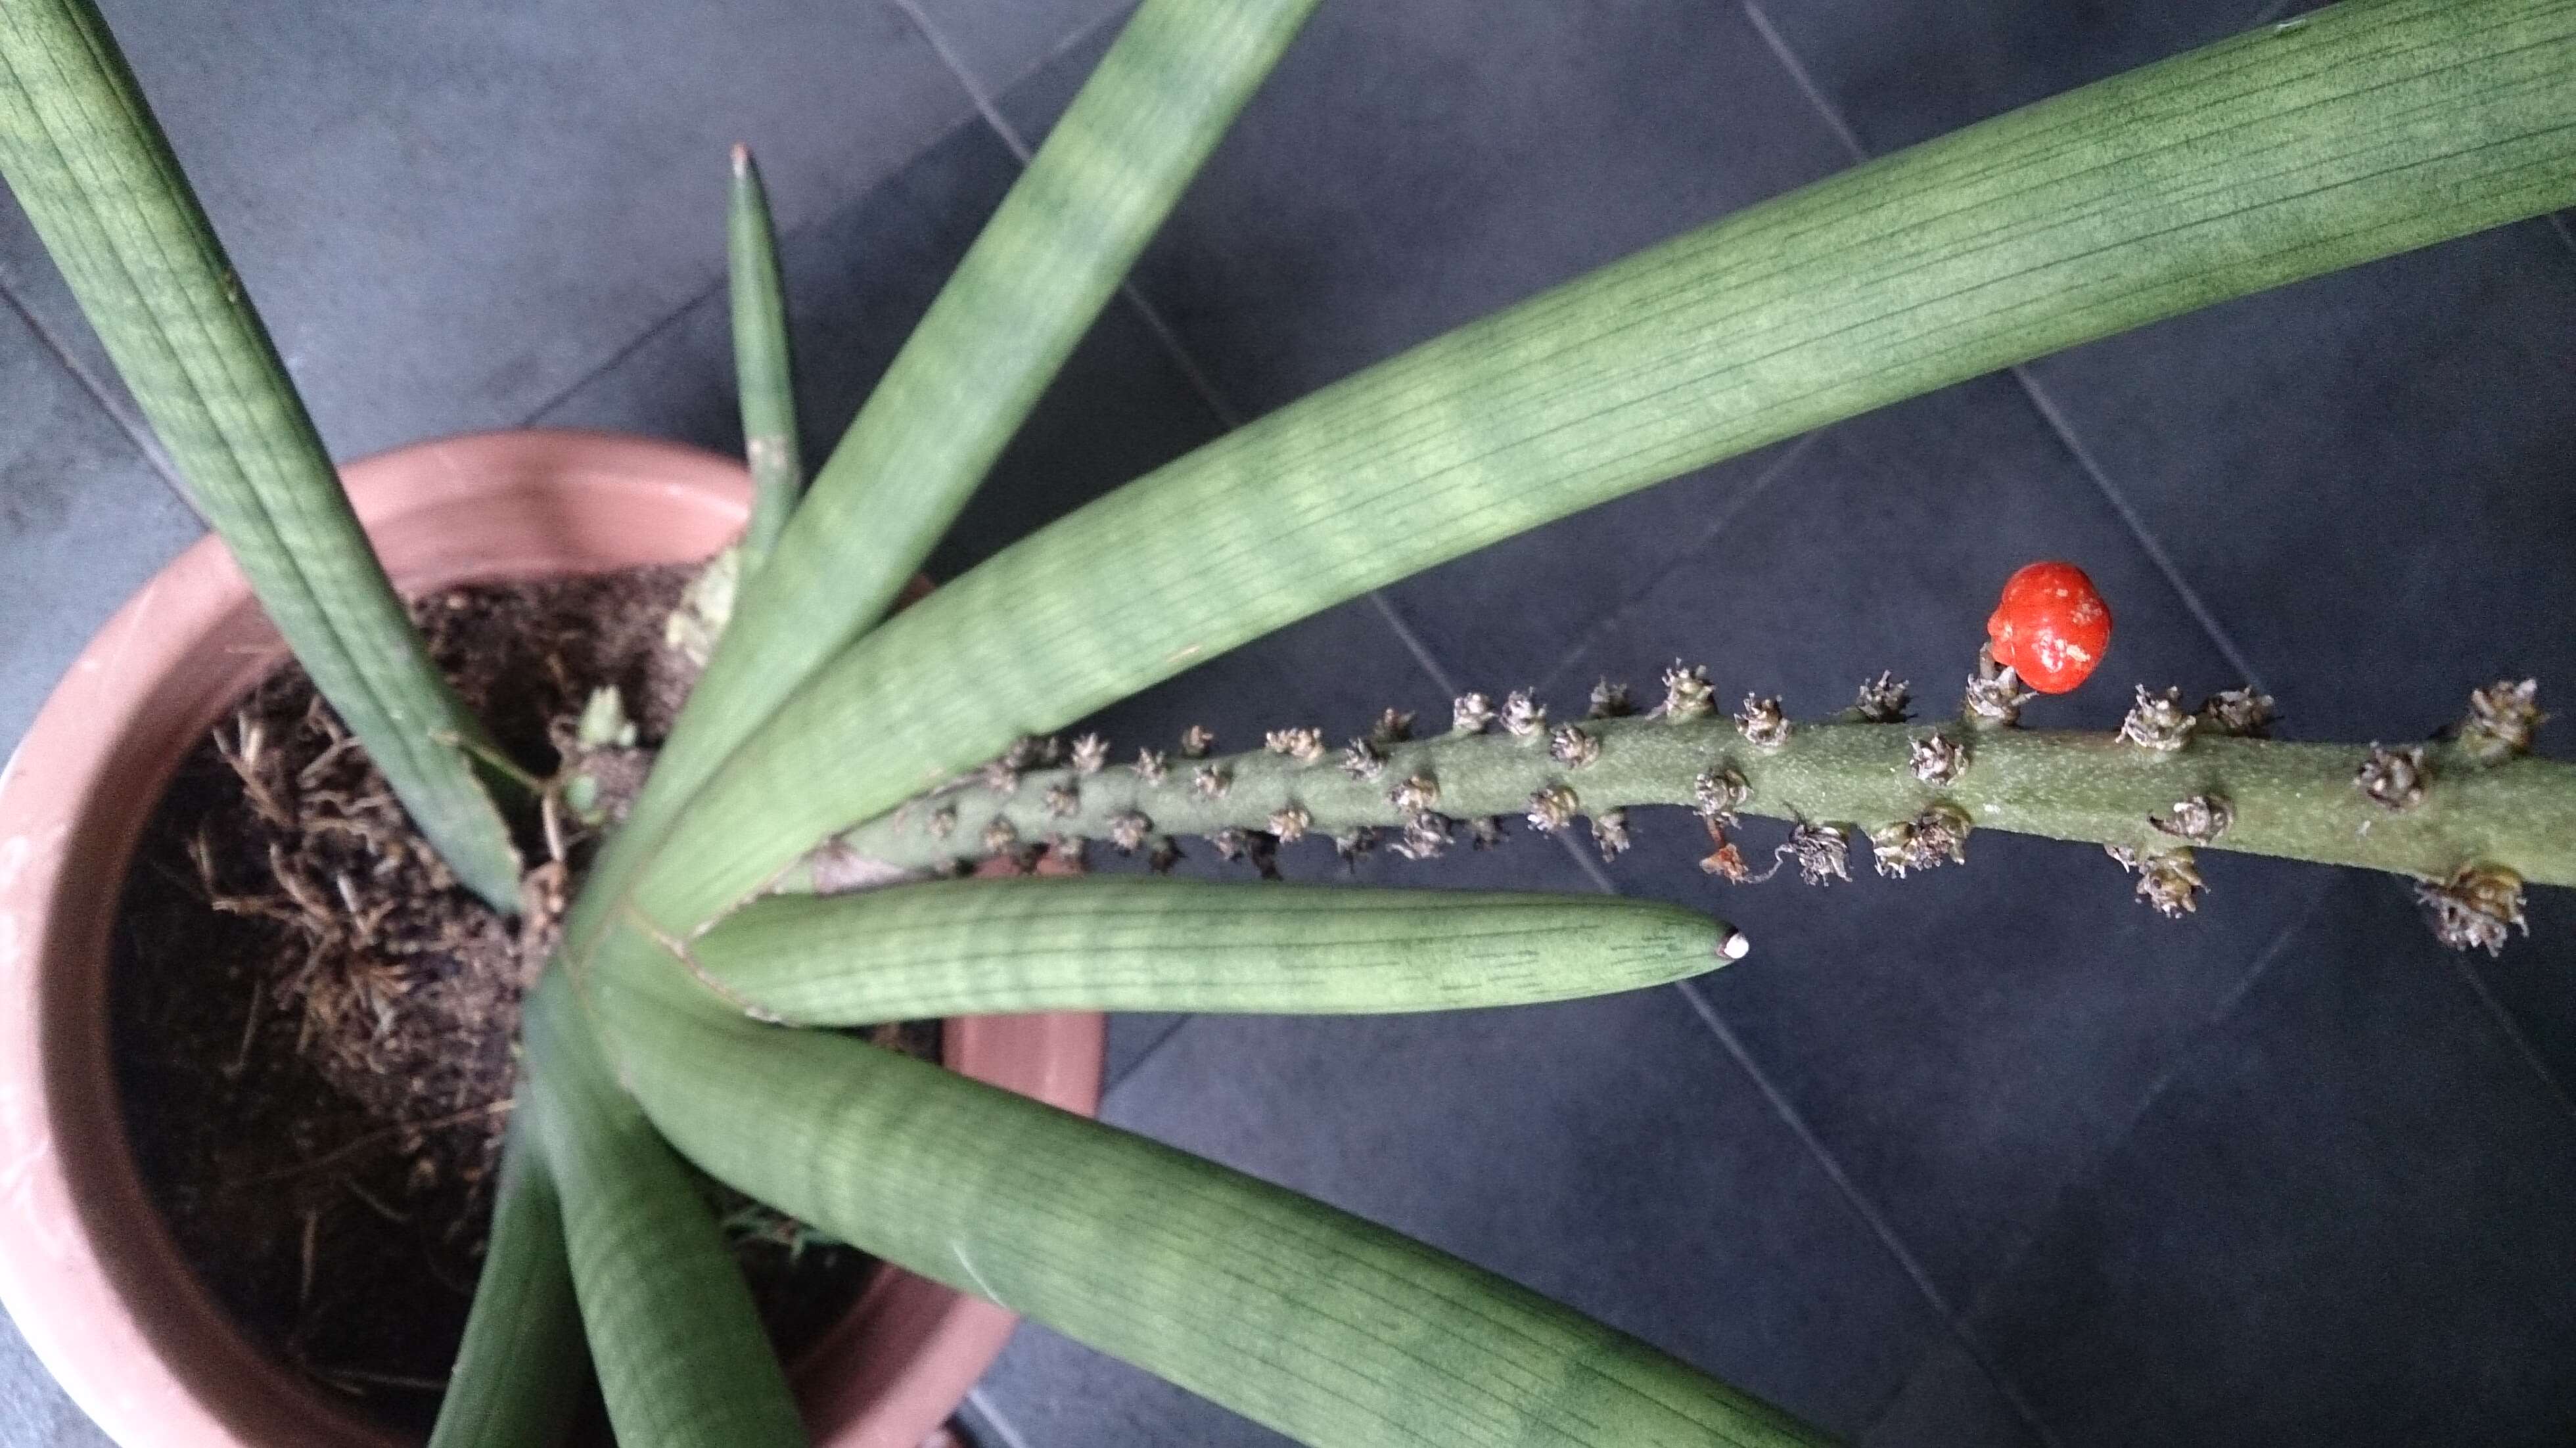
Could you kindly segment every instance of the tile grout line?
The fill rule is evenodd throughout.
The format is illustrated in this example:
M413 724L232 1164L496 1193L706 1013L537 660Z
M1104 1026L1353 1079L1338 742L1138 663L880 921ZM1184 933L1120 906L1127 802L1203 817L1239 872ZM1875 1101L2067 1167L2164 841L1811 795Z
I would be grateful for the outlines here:
M62 368L82 387L182 504L203 525L207 520L175 467L144 420L130 416L95 375L73 353L66 344L11 287L0 285L0 296Z
M1244 425L1247 416L1225 396L1161 312L1130 279L1122 279L1118 292L1222 429L1231 431ZM914 0L889 0L908 16L966 91L988 126L1025 169L1036 151L965 68L961 59ZM1371 589L1366 596L1417 663L1445 694L1456 694L1451 676L1409 623L1402 618L1382 589ZM1062 54L1102 27L1124 18L1123 10L1092 22L1056 48L1054 55Z
M2331 882L2320 886L2304 908L2259 952L2238 982L2213 1006L2186 1044L2148 1086L2101 1154L2069 1174L2038 1218L2041 1224L2056 1217L2067 1201L2105 1167L2119 1145L2130 1136L2208 1043L2213 1032L2230 1020L2296 937L2315 916L2332 889ZM1967 1306L1973 1315L2019 1268L2041 1234L2037 1229L2027 1233L1992 1273L1987 1284Z
M600 379L729 286L728 267L720 263L711 279L611 350L601 361L589 367L524 414L520 426L539 426L545 416ZM887 170L838 205L831 206L778 233L777 248L782 257L792 243L867 200L899 177L912 163L977 121L971 114L958 120L903 162Z
M1135 1076L1192 1022L1198 1018L1196 1013L1176 1013L1177 1017L1142 1051L1133 1058L1114 1080L1104 1080L1101 1091L1101 1109L1106 1110L1110 1097Z
M1001 1448L1031 1448L1028 1439L1009 1418L998 1409L980 1381L968 1392L966 1400L974 1409L976 1413L1001 1441Z
M1989 1382L2045 1445L2058 1441L2017 1386L1979 1342L1964 1318L1952 1309L1894 1231L1842 1171L1822 1143L1763 1073L1702 993L1686 982L1677 984L1729 1052L1808 1145L1814 1155L1908 1273ZM2029 400L2178 595L2225 659L2254 687L2262 687L2242 655L2128 505L2028 371L2019 365L2010 369ZM1826 126L1841 140L1856 164L1870 160L1866 146L1755 0L1740 0L1744 14ZM2259 974L2267 954L2248 975Z
M585 388L614 371L685 318L691 312L725 286L727 279L721 270L716 278L614 349L599 362L549 396L522 417L521 427L540 427L542 419Z
M1739 0L1742 11L1817 115L1841 142L1855 163L1869 161L1869 153L1840 111L1826 96L1756 0Z
M1759 1066L1706 997L1686 981L1675 984L1719 1042L1801 1140L1849 1204L1876 1235L2000 1397L2043 1444L2055 1448L2058 1441L2017 1386L1992 1358L1886 1219L1844 1171L1835 1157ZM1831 102L1756 0L1739 0L1745 16L1814 111L1843 144L1855 163L1867 162L1869 153L1838 107ZM1607 877L1577 854L1598 881ZM1901 1394L1910 1376L1895 1386Z
M1176 331L1130 278L1122 278L1118 292L1225 431L1240 427L1246 419L1219 391L1211 378L1185 348ZM888 0L907 15L971 99L978 114L1025 171L1038 150L1001 111L997 102L965 67L962 59L914 0ZM1073 32L1028 74L1034 73L1112 22L1122 22L1127 12L1119 11L1102 17Z
M2060 1441L1974 1335L1891 1224L1849 1176L1803 1116L1762 1069L1693 980L1673 984L1729 1056L1808 1151L1833 1186L1936 1313L1945 1328L2016 1415L2045 1448L2059 1448ZM1898 1380L1886 1402L1891 1404L1911 1380L1911 1374Z
M2576 252L2576 227L2572 227L2565 212L2551 212L2546 218L2551 228L2567 246L2571 252Z
M2045 1448L2059 1448L2059 1440L1985 1350L1893 1226L1842 1167L1837 1158L1729 1026L1694 980L1672 983L1723 1051L1746 1077L1821 1170L1828 1181L1931 1308L1942 1326ZM1580 869L1605 894L1619 893L1603 865L1562 833L1556 837ZM1896 1381L1870 1420L1872 1427L1912 1380L1911 1370ZM1865 1438L1869 1427L1862 1428L1853 1441Z
M2132 537L2243 683L2261 689L2261 681L2240 649L2095 458L2025 364L2017 364L2009 369L2036 411L2116 513ZM1755 0L1739 0L1745 14L1801 92L1858 163L1872 158L1836 105L1827 97ZM2272 0L2263 13L2276 14L2289 0Z
M2565 1084L2543 1057L2464 951L2446 951L2452 965L2499 1031L2535 1074L2566 1115L2576 1120L2576 1098L2571 1096Z
M929 46L988 126L1025 168L1033 155L1032 151L1000 112L994 98L974 77L954 48L920 8L916 0L886 0L901 12Z
M2028 367L2016 364L2010 370L2026 397L2082 471L2111 506L2142 551L2181 600L2203 632L2244 685L2263 691L2264 684L2248 659L2119 490Z
M1645 598L1712 544L1825 434L1823 428L1800 435L1751 481L1729 498L1715 520L1651 577L1598 618L1533 687L1533 693L1548 689Z

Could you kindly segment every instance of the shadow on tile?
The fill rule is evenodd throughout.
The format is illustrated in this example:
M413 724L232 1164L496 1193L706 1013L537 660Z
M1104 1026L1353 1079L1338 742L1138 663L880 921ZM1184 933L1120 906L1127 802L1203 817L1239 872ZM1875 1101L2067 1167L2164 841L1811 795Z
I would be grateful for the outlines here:
M149 576L201 533L202 527L93 396L28 329L17 311L0 305L0 397L7 397L12 426L0 435L0 550L4 550L9 587L0 590L0 738L13 746L63 672L96 630Z
M724 7L466 3L358 11L276 0L157 7L120 0L103 7L336 454L346 457L440 433L518 423L722 273L725 148L746 140L760 151L787 226L832 209L877 181L972 111L966 92L908 21L889 3L817 7L790 0L752 0Z
M2253 26L2264 0L2120 0L2080 5L2052 5L2003 0L1730 0L1759 12L1866 152L1878 155L1942 135L1990 117L2234 35Z
M982 123L959 126L863 197L781 240L808 468L818 469L1019 172L1016 161ZM1132 311L1114 303L1081 344L929 562L934 577L952 578L1012 540L1213 437L1219 427L1186 379ZM601 427L672 437L738 455L741 446L726 295L711 287L610 367L547 409L537 420L546 425Z
M1886 1397L1938 1328L1916 1290L1881 1251L1759 1094L1723 1056L1678 992L1662 989L1551 1007L1382 1018L1197 1017L1120 1087L1106 1114L1114 1122L1313 1194L1460 1254L1626 1329L1826 1424L1847 1428ZM1135 1373L1025 1332L985 1389L1032 1442L1264 1441Z
M2576 1422L2576 1372L2561 1349L2576 1322L2576 1118L2539 1081L2418 925L2403 892L2376 878L2348 873L2231 1019L2203 1045L2130 1136L2070 1200L2008 1280L1977 1308L1974 1331L2068 1442L2309 1444L2557 1443Z

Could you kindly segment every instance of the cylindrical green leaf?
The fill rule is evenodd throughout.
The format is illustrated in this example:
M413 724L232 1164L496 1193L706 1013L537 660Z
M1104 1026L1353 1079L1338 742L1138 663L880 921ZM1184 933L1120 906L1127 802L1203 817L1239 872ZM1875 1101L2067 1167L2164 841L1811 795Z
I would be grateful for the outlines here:
M524 1027L527 1057L520 1105L561 1193L563 1226L579 1307L620 1448L800 1448L807 1441L781 1368L772 1353L747 1288L704 1201L683 1169L619 1085L592 1032L568 978L552 970L529 999Z
M754 488L753 506L741 546L744 574L755 573L782 533L804 486L784 291L770 210L759 172L747 146L733 150L728 220L730 309L739 401L747 461Z
M430 661L360 527L291 380L91 0L11 0L0 8L0 166L132 392L295 655L377 764L419 828L466 884L504 914L518 909L519 862L505 825L456 740L489 741Z
M1708 971L1744 954L1743 936L1707 916L1674 906L1601 896L1377 890L1086 877L934 882L836 897L782 896L747 905L690 946L701 971L752 1010L797 1024L844 1025L920 1017L1074 1009L1382 1014L1562 1000L1656 985Z
M738 612L660 762L637 823L678 802L815 668L880 617L920 566L1107 301L1198 168L1312 10L1316 0L1145 0L996 212L823 466L768 564L748 575Z
M2576 6L2565 0L2356 0L2027 108L1833 178L1657 247L1423 346L1245 427L1023 540L849 648L773 716L697 795L676 835L655 828L603 882L624 893L627 868L644 867L631 895L674 933L729 909L826 834L883 811L1030 733L1048 730L1302 616L1484 544L1661 479L1863 410L2192 308L2576 202ZM586 951L606 920L592 910L573 937Z
M428 1448L539 1448L562 1441L590 1373L564 1238L558 1192L523 1123L514 1123L505 1146L486 1255L457 1359Z
M640 1100L673 1143L715 1176L904 1267L1002 1304L1311 1445L1591 1445L1595 1448L1804 1444L1822 1441L1776 1409L1628 1336L1427 1246L1298 1195L1187 1154L835 1034L761 1027L709 1011L679 1010L612 988L604 1010Z

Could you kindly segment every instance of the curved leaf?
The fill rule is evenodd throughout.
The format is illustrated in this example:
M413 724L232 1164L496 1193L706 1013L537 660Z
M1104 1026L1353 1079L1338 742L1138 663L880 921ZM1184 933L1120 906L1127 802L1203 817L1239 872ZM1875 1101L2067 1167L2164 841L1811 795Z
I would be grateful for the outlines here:
M352 512L335 470L269 338L91 0L15 0L0 9L0 167L142 408L299 661L379 766L416 824L467 886L504 914L518 911L519 861L505 825L456 740L492 747L428 657Z
M560 1190L564 1233L581 1314L620 1448L794 1448L807 1442L786 1382L737 1268L695 1186L612 1074L566 976L551 970L529 998L524 1026L527 1057L519 1107Z
M698 796L633 893L672 929L721 914L830 832L879 813L1030 732L1044 732L1288 622L1486 543L1670 476L1860 411L2161 317L2576 202L2576 6L2565 0L2380 0L2339 6L2074 92L1864 166L1659 246L1427 344L1234 432L1016 544L844 652L754 735Z
M562 1441L590 1372L553 1180L524 1123L514 1123L505 1144L487 1251L455 1365L428 1448L532 1448Z
M1316 0L1146 0L961 262L823 467L768 564L748 578L732 623L662 756L633 826L678 801L823 661L878 620L915 573L1108 299L1184 188L1311 11Z
M1641 1342L1444 1253L1319 1203L1165 1146L835 1034L767 1028L614 994L608 1016L641 1101L673 1143L717 1177L895 1263L1004 1305L1312 1445L1594 1445L1598 1448L1805 1444L1823 1441L1782 1413Z
M1094 876L933 882L835 897L785 896L755 901L691 944L699 969L752 1011L799 1024L845 1025L936 1016L1075 1009L1327 1013L1424 1011L1541 1002L1641 988L1703 973L1745 953L1733 929L1678 906L1608 897L1234 885Z

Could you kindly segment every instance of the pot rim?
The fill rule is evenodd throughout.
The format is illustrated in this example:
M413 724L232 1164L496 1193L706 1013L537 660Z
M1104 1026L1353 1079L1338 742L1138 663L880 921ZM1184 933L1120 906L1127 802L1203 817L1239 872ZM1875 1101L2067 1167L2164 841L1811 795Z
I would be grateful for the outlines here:
M110 618L66 672L0 773L0 1299L43 1364L85 1412L128 1448L247 1448L287 1441L374 1448L393 1440L353 1418L234 1329L183 1261L143 1190L125 1138L107 1053L105 961L116 901L135 842L183 754L284 651L222 544L210 535L182 552ZM414 444L347 465L342 472L360 518L407 595L466 583L698 560L740 532L750 492L742 463L695 447L604 433L515 429ZM912 1448L953 1411L1013 1330L1011 1313L890 1266L792 1371L809 1426L823 1448ZM1098 1107L1104 1031L1097 1013L954 1019L944 1029L943 1059L951 1068L1087 1115Z

